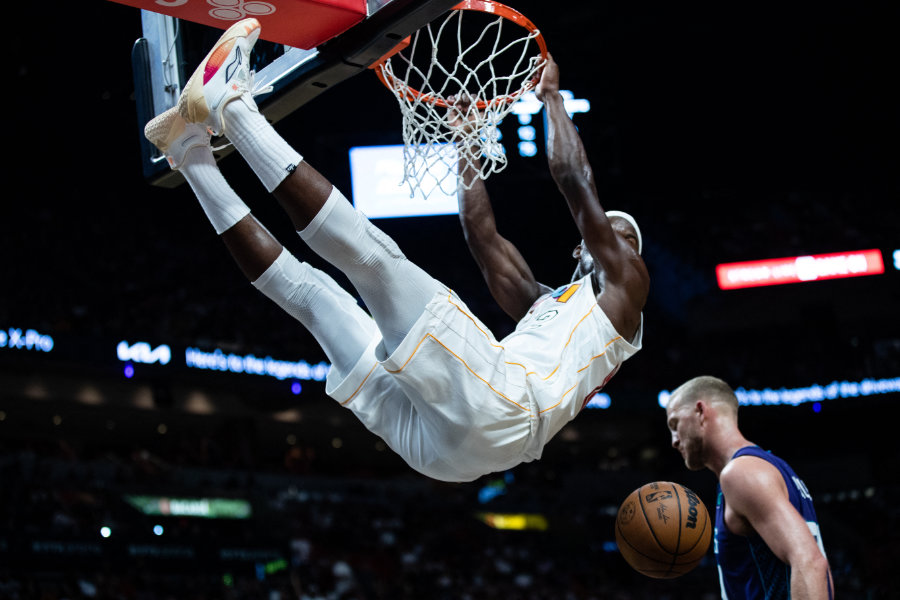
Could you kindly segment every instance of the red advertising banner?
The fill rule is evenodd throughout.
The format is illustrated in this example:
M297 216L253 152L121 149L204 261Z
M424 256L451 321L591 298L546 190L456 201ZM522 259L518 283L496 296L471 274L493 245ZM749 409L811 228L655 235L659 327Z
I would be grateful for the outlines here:
M802 282L873 275L884 273L884 263L880 250L860 250L862 251L843 252L721 264L716 267L719 288L724 290Z

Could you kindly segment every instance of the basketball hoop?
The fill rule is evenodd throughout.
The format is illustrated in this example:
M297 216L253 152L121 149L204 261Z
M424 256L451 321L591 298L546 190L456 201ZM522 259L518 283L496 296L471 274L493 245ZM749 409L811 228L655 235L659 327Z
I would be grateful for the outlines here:
M437 189L452 195L460 185L469 190L475 181L505 169L507 162L498 127L520 96L535 87L548 54L546 45L540 32L524 15L500 3L488 0L463 0L443 19L429 24L402 42L389 54L372 65L378 78L393 92L401 107L404 148L404 174L401 182L410 184L411 197L418 188L425 197ZM476 175L468 185L460 178L465 168ZM465 104L453 104L458 98L465 98Z

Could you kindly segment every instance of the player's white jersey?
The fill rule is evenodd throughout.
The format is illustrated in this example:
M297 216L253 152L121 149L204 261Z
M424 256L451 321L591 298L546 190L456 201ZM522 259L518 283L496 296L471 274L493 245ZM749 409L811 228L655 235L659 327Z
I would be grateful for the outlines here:
M631 342L622 339L598 305L589 276L540 298L511 334L499 342L451 291L437 293L396 351L387 357L380 346L373 344L351 373L339 382L329 376L327 393L350 409L415 469L438 480L467 481L541 457L544 444L582 409L587 399L608 381L622 362L641 349L641 330Z
M625 360L635 354L642 347L642 324L631 341L625 340L615 329L598 304L590 277L586 276L580 280L561 287L536 301L527 314L518 324L515 331L500 342L512 353L520 357L528 367L530 384L535 391L538 413L541 419L540 442L541 447L566 424L574 418L590 398L606 384Z

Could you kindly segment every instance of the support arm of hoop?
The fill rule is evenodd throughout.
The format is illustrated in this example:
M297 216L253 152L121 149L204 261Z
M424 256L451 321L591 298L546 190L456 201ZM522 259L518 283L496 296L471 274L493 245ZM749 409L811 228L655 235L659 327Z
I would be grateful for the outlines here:
M382 56L370 66L368 68L375 71L384 84L388 85L383 78L380 67L381 64L391 58L391 57L407 48L411 42L411 36L407 36L396 46Z

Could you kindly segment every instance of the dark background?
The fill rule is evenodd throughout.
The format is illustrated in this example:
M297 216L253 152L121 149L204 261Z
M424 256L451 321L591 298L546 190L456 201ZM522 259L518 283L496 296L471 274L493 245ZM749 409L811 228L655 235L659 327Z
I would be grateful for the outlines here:
M112 498L136 483L182 495L220 493L256 498L264 518L295 520L283 532L255 521L251 532L214 528L224 544L236 539L279 546L304 535L320 549L321 569L343 560L357 573L356 597L512 597L512 588L525 597L695 597L716 592L714 569L706 563L691 576L659 585L630 572L617 554L597 549L612 537L609 511L637 485L657 479L677 480L696 489L711 510L715 503L713 475L688 473L671 448L656 394L698 374L713 374L744 388L795 387L900 375L900 275L892 256L898 244L897 6L891 2L797 3L554 3L526 1L512 3L540 27L561 70L562 87L591 102L591 112L575 116L606 208L627 210L640 222L652 285L645 316L645 347L609 384L613 408L584 413L549 445L541 462L520 467L499 508L567 515L574 523L540 537L494 537L498 532L421 514L429 501L443 514L470 514L483 481L453 487L422 481L312 383L297 397L284 382L139 369L132 381L94 348L124 339L211 347L313 361L324 358L310 336L244 281L186 186L168 190L148 184L141 171L130 49L141 32L138 10L111 2L15 8L9 43L6 184L0 241L0 327L32 327L77 350L62 360L0 350L0 448L3 452L3 524L0 553L22 557L0 581L18 581L37 598L74 581L26 547L28 538L61 535L48 515L78 512L60 489L90 490L96 502L66 535L87 540L111 513L137 531L140 523ZM889 499L899 486L893 415L897 393L794 407L746 407L741 416L746 436L790 461L816 497L841 597L889 597L898 516ZM400 114L392 97L369 72L331 89L277 124L279 130L307 159L349 195L349 146L400 142ZM578 235L548 173L543 152L530 160L513 155L508 169L487 181L502 233L519 246L539 280L554 286L569 279ZM456 216L378 222L414 261L455 289L500 337L515 325L494 305L462 240ZM886 260L883 276L721 292L715 284L718 263L877 248ZM220 161L227 178L260 219L299 257L320 266L236 153ZM397 557L372 567L371 524L390 519L372 508L370 490L347 491L344 483L354 477L380 487L381 509L403 522L397 555L421 544L414 578ZM170 564L136 569L104 557L79 570L104 593L112 571L142 590L156 589L139 577L174 572ZM341 502L315 504L314 513L270 507L271 499L291 486L342 496ZM481 572L459 557L494 566L510 548L534 554L507 561L539 580L524 588L499 566L476 584L456 574ZM569 579L556 581L532 566L548 547ZM81 465L118 465L114 479L79 475ZM205 582L192 592L205 598L238 591ZM188 400L199 393L212 400L213 411L199 415ZM404 591L359 583L362 575L405 586ZM184 525L184 540L211 539L193 523ZM330 585L315 572L305 575L323 594ZM43 466L27 477L23 455ZM263 474L285 477L268 488L258 480ZM210 582L225 568L210 560ZM141 461L154 456L162 476ZM341 525L325 527L319 511ZM435 591L441 573L453 581ZM503 131L514 138L512 118Z

